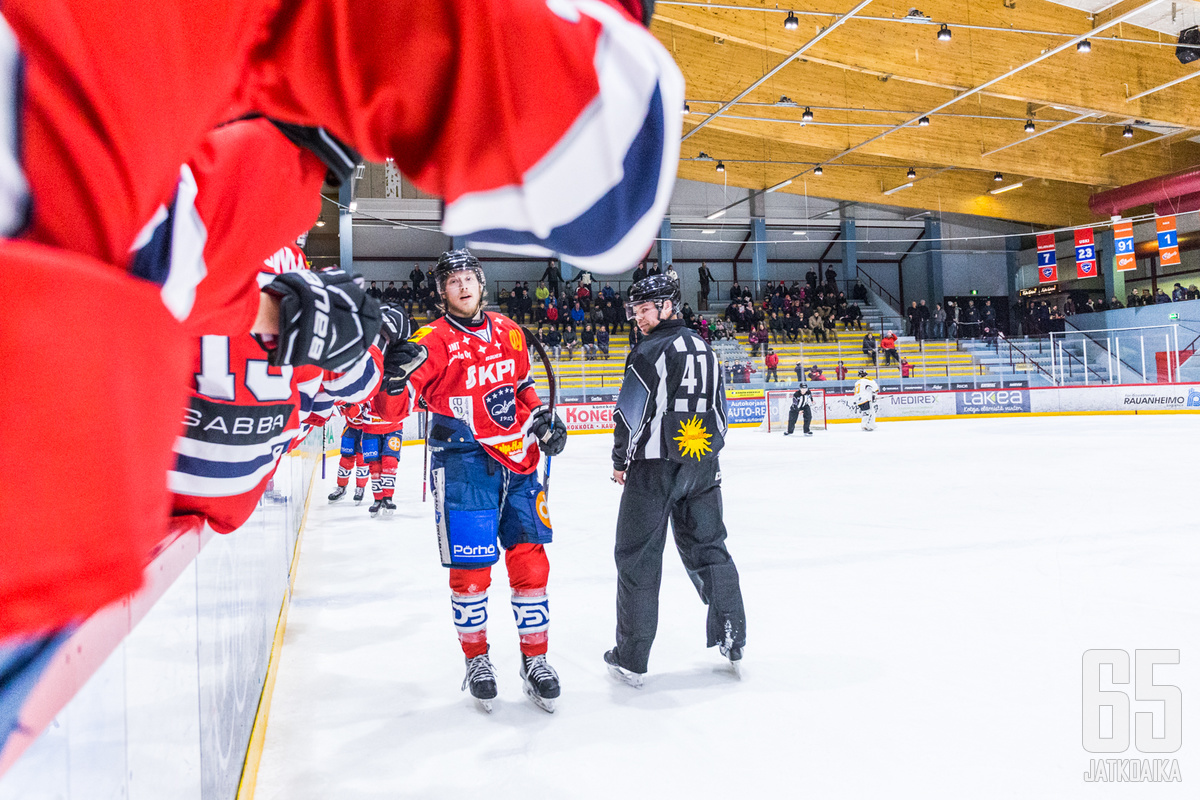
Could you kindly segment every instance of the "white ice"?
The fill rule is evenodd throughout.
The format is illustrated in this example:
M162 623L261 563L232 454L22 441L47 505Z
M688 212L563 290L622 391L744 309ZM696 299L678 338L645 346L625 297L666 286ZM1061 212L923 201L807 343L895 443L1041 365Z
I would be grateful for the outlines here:
M607 676L600 655L613 644L615 580L612 545L620 489L610 481L610 435L575 435L552 465L551 659L564 684L556 715L547 715L523 697L517 672L518 653L503 565L495 567L490 604L492 656L499 672L500 696L489 717L459 688L465 669L451 622L446 572L438 562L431 503L421 504L421 449L404 448L397 491L398 515L389 522L369 520L365 506L325 504L336 462L312 499L258 783L258 798L764 798L1022 798L1195 797L1200 778L1200 616L1197 612L1200 542L1196 491L1200 415L881 422L875 433L844 425L806 437L733 430L722 456L728 543L742 577L749 637L741 680L704 641L704 610L671 545L665 561L658 636L643 690L620 685ZM1154 679L1183 689L1183 747L1178 753L1182 784L1089 784L1082 779L1091 758L1155 758L1137 753L1089 755L1082 746L1082 655L1090 648L1176 648L1182 663L1155 668ZM1152 712L1161 732L1162 703L1131 701L1132 712Z

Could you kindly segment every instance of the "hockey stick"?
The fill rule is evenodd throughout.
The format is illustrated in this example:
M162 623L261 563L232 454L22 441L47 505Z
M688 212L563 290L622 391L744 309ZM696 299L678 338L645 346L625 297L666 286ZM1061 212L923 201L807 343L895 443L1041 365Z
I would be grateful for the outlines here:
M427 407L424 413L423 465L422 503L426 502L426 496L428 476L428 450L429 428L429 413Z
M553 432L554 418L554 409L556 401L556 380L550 360L541 342L525 327L521 326L527 342L536 350L543 364L547 378L549 398L548 406L551 419L550 431ZM543 490L547 498L549 494L549 483L552 457L547 455L543 484Z
M326 447L326 431L324 423L321 427L321 479L325 481L326 475L326 463L327 458Z

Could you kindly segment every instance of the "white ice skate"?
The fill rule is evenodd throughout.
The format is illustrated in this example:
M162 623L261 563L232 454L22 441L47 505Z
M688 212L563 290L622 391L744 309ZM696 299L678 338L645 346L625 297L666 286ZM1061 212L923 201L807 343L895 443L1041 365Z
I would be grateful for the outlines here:
M604 653L604 660L608 668L609 673L616 679L634 688L638 689L642 688L644 675L626 669L618 663L615 648Z

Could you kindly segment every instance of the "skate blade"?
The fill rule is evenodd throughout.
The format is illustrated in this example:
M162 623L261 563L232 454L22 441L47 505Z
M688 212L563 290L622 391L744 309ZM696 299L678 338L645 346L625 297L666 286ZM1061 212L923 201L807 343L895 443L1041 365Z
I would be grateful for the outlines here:
M475 698L476 704L485 712L489 714L493 712L493 699L487 699Z
M343 496L327 501L331 504L337 503L340 502L345 499L345 496Z
M638 674L625 671L619 667L614 665L607 665L609 673L616 679L621 682L634 688L639 689L643 688L643 676Z
M384 518L390 518L394 516L395 511L391 509L384 509L381 513Z
M363 502L363 499L357 499L353 502L356 506L360 506Z
M550 698L544 698L537 694L533 687L528 684L524 684L524 692L536 706L549 713L554 714L556 707L556 699Z
M741 662L740 660L738 661L730 661L729 663L733 674L736 678L740 680L743 676Z

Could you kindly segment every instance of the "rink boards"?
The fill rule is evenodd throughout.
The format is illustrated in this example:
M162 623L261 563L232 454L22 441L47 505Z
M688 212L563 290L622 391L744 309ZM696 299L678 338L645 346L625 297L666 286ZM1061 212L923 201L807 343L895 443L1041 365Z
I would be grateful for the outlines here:
M879 395L879 418L919 420L1020 415L1096 414L1166 412L1200 412L1200 384L1131 384L1070 387L983 389L892 393ZM609 402L562 403L556 408L571 433L612 432L615 403ZM738 396L727 396L726 405L730 426L747 427L760 425L766 416L765 395L747 396L745 390L738 390ZM860 417L849 396L828 395L827 400L827 420L832 423L857 421Z

